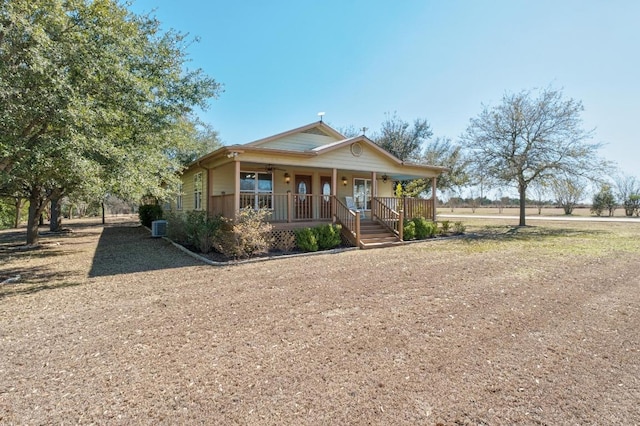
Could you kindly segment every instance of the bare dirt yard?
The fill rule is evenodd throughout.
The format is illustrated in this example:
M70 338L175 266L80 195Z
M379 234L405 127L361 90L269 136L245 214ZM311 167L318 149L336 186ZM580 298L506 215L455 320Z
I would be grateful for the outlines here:
M0 286L0 424L174 424L323 425L372 424L377 425L640 424L640 224L556 222L516 229L498 221L467 220L467 237L436 240L383 249L287 258L223 267L205 266L133 223L111 223L104 227L90 220L67 224L74 232L43 236L41 249L20 250L24 233L0 231L0 281L21 276Z

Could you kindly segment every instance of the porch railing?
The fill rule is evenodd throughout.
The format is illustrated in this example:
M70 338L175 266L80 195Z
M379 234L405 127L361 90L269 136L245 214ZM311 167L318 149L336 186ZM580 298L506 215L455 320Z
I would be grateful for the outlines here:
M396 235L397 235L400 240L403 240L403 233L404 213L402 209L398 211L389 207L389 206L385 204L378 198L373 198L372 203L372 218L380 223Z
M416 217L423 217L427 219L434 220L434 202L433 198L427 199L404 197L396 198L398 197L376 197L382 204L398 212L403 209L405 219L410 220Z
M352 211L341 201L335 197L333 197L335 204L335 214L336 222L342 225L342 232L352 244L358 246L360 241L360 223L361 215L360 211Z
M297 221L332 220L331 202L334 197L329 195L309 194L297 194L288 192L284 194L258 193L240 193L239 204L240 210L247 207L256 208L264 208L270 210L269 220L273 222L292 222ZM211 197L211 214L216 215L220 214L226 217L234 217L234 194L224 194Z

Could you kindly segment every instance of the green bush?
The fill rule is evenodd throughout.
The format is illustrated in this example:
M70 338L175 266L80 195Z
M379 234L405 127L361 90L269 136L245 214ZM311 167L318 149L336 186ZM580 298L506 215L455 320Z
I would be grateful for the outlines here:
M454 234L459 235L459 234L463 234L465 232L466 228L461 221L458 221L454 223L453 230Z
M156 220L162 219L163 215L163 211L161 206L157 204L148 204L139 206L139 218L141 223L145 226L150 228L152 226L152 222Z
M266 218L270 215L270 211L266 209L253 210L252 208L248 207L239 212L235 220L225 218L221 218L220 226L215 234L213 241L215 249L226 256L236 258L244 258L258 255L268 253L271 243L270 233L272 228L270 224L266 222Z
M167 221L167 237L175 242L183 245L188 244L188 240L186 230L186 222L185 215L181 213L171 212L165 212L164 216Z
M415 238L420 240L433 237L436 235L437 229L437 225L434 223L425 219L424 217L416 217L412 219L415 226Z
M317 242L319 250L326 250L335 248L341 244L341 225L324 224L313 228L312 231L314 232Z
M440 222L441 227L441 231L442 233L446 233L449 232L450 228L450 221L446 220Z
M189 244L197 248L201 253L207 253L211 251L213 247L213 240L219 229L221 229L223 222L221 216L213 217L209 217L204 211L191 211L186 214L185 231L188 244Z
M403 226L403 240L408 241L408 240L412 240L416 238L416 227L414 222L409 220L405 220Z
M318 251L319 247L315 232L310 228L303 228L294 230L296 237L296 244L300 250L307 252L313 252Z

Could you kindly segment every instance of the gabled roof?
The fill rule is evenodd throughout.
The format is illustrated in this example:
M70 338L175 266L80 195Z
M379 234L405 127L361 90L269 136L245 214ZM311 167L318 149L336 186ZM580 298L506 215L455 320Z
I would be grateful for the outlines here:
M376 151L389 159L394 162L398 164L403 164L403 161L394 156L394 155L383 149L367 137L363 135L345 139L328 144L309 150L316 153L319 155L338 149L342 147L350 145L357 142L364 143L368 147Z
M261 139L242 145L245 146L259 146L281 138L299 133L307 132L311 130L316 130L328 136L329 136L342 141L346 137L322 121L319 121L284 132Z

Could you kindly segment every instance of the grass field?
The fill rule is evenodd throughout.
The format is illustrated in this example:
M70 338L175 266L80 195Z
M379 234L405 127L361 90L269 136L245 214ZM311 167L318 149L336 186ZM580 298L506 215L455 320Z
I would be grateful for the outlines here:
M522 228L512 227L513 220L485 220L468 217L465 237L433 240L384 249L287 258L223 267L205 266L132 223L118 222L104 227L88 220L67 224L74 232L44 236L42 248L21 251L22 235L9 231L0 231L0 281L20 275L18 281L0 285L0 424L306 424L494 425L499 424L640 424L640 261L640 223L551 222Z
M474 213L470 207L455 207L452 212L451 208L441 206L437 208L437 214L461 214L473 216L474 215L494 215L515 216L519 216L519 207L507 207L503 208L500 214L498 207L477 207ZM558 208L546 207L542 209L539 215L537 207L526 207L526 215L531 217L542 216L558 216L571 218L572 217L597 217L591 213L590 208L586 207L580 207L573 210L572 214L567 216L562 208ZM619 208L614 211L614 217L626 217L624 209ZM640 222L640 218L636 219Z

